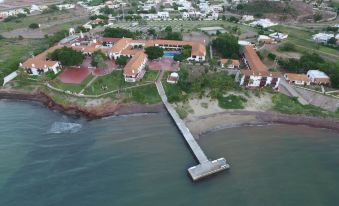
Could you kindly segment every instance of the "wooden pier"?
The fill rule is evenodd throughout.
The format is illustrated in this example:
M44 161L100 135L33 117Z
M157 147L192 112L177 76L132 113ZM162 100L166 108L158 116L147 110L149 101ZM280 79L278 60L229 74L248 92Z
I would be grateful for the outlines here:
M226 162L225 158L220 158L216 160L210 161L205 154L198 144L189 130L179 116L171 104L168 103L166 95L162 84L159 79L156 83L157 89L164 105L176 124L196 158L199 163L198 165L189 168L188 171L193 180L195 181L208 176L227 169L231 166Z

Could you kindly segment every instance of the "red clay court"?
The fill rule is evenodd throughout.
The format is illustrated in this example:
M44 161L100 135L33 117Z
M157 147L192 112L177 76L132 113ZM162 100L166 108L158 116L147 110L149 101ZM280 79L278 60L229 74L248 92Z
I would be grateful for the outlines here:
M158 60L154 60L149 63L149 68L152 70L161 70L174 71L178 71L179 65L180 64L172 59L174 58L168 57L162 57L162 58Z
M59 80L64 83L77 84L81 84L83 80L85 80L87 77L91 72L88 68L82 67L79 68L75 67L71 67L63 70L62 72L58 77Z

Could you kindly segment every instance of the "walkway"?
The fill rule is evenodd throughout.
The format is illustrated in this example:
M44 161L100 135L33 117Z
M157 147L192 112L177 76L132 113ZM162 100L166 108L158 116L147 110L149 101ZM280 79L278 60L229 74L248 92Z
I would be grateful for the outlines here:
M161 74L156 82L157 89L162 100L167 110L173 119L178 128L182 134L194 155L200 164L196 166L189 168L188 171L194 181L210 175L224 170L229 168L229 166L224 158L220 158L214 161L210 161L205 154L198 144L189 130L186 126L170 103L168 103L166 95L161 81L163 74Z
M282 78L281 78L280 82L280 86L282 86L291 96L296 97L297 97L299 102L303 105L305 105L309 104L293 87Z

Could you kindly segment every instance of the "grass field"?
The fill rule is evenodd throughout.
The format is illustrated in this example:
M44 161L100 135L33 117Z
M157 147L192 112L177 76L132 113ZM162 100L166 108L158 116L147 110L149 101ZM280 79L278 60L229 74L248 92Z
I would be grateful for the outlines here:
M26 28L32 23L36 23L44 25L48 25L48 24L56 22L61 24L63 20L64 21L71 18L78 17L77 13L65 10L63 11L53 12L51 13L41 14L29 16L8 22L1 22L0 25L0 32L4 32L9 31L20 28Z
M70 91L73 92L78 93L94 78L92 77L94 76L90 75L80 84L67 84L62 82L58 79L54 79L54 80L50 82L51 85L57 88L62 89L66 91Z
M161 99L159 95L155 84L148 84L148 85L137 87L138 88L128 89L129 90L125 91L125 94L127 97L126 101L130 101L139 103L144 104L153 104L161 102Z
M33 55L34 51L44 49L48 47L48 42L44 39L25 39L21 40L15 39L3 39L1 40L0 41L0 70L5 69L7 69L16 68L20 62L21 62Z
M320 45L315 43L311 40L313 33L310 32L306 30L293 28L291 27L281 25L277 25L277 26L272 27L272 29L288 34L289 36L286 41L296 45L298 51L305 52L315 52L323 56L326 55L333 58L334 57L339 58L339 51L325 46Z
M154 82L158 74L158 71L147 71L144 77L140 82L134 83L129 83L124 81L123 74L121 70L116 70L111 73L111 74L100 77L97 78L92 85L87 88L86 89L84 93L84 94L93 95L98 95L107 92L115 90L121 90L127 87L135 86L139 84L139 83Z

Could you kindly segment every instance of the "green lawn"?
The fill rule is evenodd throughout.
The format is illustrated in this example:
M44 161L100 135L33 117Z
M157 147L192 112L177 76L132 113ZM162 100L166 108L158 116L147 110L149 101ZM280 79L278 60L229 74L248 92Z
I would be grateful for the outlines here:
M121 70L116 70L118 71L113 71L113 72L107 75L100 77L99 77L85 90L84 94L95 95L101 94L109 91L121 89L127 86L132 86L134 85L130 83L126 83L124 80L123 75Z
M145 82L147 82L152 81L150 82L155 82L156 79L159 73L159 71L148 70L148 72L147 70L142 80L140 81Z
M161 99L159 95L155 84L147 84L149 85L141 86L136 88L128 89L125 92L126 97L127 95L127 101L131 101L143 104L153 104L161 102Z
M57 88L62 89L64 90L73 92L78 93L94 78L92 77L94 76L90 75L80 84L67 84L62 82L58 79L54 79L54 80L50 82L51 85Z
M219 96L218 99L218 103L221 108L228 109L244 109L244 105L247 101L244 97L233 95L229 95L225 97L223 96Z

